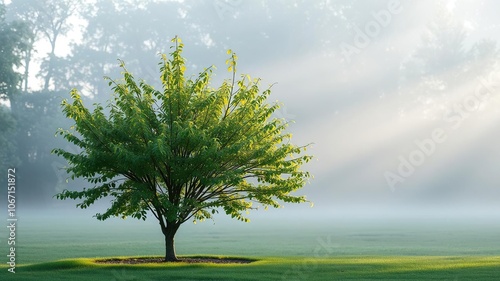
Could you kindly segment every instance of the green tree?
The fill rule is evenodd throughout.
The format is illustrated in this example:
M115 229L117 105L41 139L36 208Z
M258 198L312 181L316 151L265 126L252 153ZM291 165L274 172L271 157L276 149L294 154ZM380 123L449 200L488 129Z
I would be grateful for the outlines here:
M106 211L95 215L101 221L113 216L146 219L148 212L158 220L165 238L165 261L176 261L174 237L181 224L189 220L200 221L209 218L220 210L239 220L248 221L241 213L253 208L252 202L264 207L279 207L281 201L296 203L307 201L304 196L297 196L292 193L304 186L310 174L300 169L301 165L310 160L312 156L302 155L307 146L296 146L290 143L291 134L285 132L287 124L284 120L270 117L279 105L266 103L271 89L260 92L258 79L251 80L246 74L236 81L236 56L233 52L227 62L233 78L225 81L217 90L210 87L211 68L204 70L195 80L185 77L185 60L182 56L183 45L177 37L170 56L162 55L160 66L162 90L158 91L143 81L138 82L122 63L124 81L108 80L115 94L106 109L97 103L92 111L85 107L76 89L71 92L72 102L62 101L63 113L75 122L74 130L59 130L68 141L83 149L77 154L56 148L53 152L69 161L68 171L72 178L84 178L95 186L79 191L64 190L56 196L60 199L84 199L76 205L81 208L87 208L97 200L108 196L112 198L111 205Z

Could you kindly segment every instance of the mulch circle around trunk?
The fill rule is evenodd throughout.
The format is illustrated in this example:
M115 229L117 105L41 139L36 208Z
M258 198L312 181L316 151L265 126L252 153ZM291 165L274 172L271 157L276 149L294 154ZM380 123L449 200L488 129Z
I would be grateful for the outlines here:
M229 258L205 257L179 257L177 262L192 263L206 263L229 264L245 264L250 263L256 261L251 259ZM133 264L156 263L166 263L163 257L141 257L137 258L119 258L99 259L95 260L96 263L105 264Z

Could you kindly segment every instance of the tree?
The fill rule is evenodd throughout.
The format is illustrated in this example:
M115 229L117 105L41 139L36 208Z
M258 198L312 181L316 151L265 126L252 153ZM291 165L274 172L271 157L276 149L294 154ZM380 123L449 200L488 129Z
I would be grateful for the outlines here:
M20 74L15 71L16 67L21 66L21 54L27 48L25 43L30 37L30 32L26 25L18 21L7 21L5 17L6 10L4 5L0 2L0 168L3 170L8 167L12 167L18 164L20 160L16 156L16 143L14 139L17 127L15 115L16 103L16 99L19 93ZM3 178L0 182L4 182ZM8 103L4 104L5 100Z
M0 3L0 83L0 99L9 100L12 106L14 96L18 93L18 88L21 77L20 74L15 71L15 68L21 66L21 53L27 49L26 41L31 37L29 29L24 23L17 21L8 22L5 17L5 6Z
M95 186L78 191L65 190L56 196L60 199L84 199L76 205L81 208L87 208L100 198L112 197L111 205L106 211L95 215L97 219L104 220L112 216L131 217L145 220L149 212L158 220L165 239L165 261L176 261L174 237L181 224L189 220L200 221L210 218L221 209L228 215L242 221L249 221L241 213L254 208L252 202L264 207L280 207L279 201L297 203L306 201L305 197L291 194L305 185L310 173L300 170L301 165L310 160L311 156L302 154L308 146L296 146L290 143L291 134L285 132L287 122L270 116L280 105L265 102L271 93L269 88L261 92L259 88L259 79L252 80L246 74L236 81L236 55L228 51L231 56L226 62L233 78L225 81L216 91L209 86L212 71L209 67L194 80L185 77L185 60L182 56L183 43L177 37L172 40L175 44L169 58L164 53L160 65L162 90L157 90L143 81L138 82L122 63L124 81L116 81L108 78L115 95L105 108L97 103L92 111L84 105L76 89L71 92L72 103L65 100L62 104L64 114L75 122L74 130L59 130L65 139L82 149L81 153L71 153L62 149L54 149L54 153L65 158L69 164L67 170L72 179L82 177Z
M56 156L49 154L54 147L59 147L62 143L55 143L54 130L66 124L61 112L58 108L60 92L45 91L29 93L21 90L22 75L18 72L30 62L28 58L36 32L29 23L17 17L9 20L4 5L0 4L0 101L0 153L0 168L4 170L10 167L18 167L17 179L23 182L26 188L20 189L19 193L31 207L41 204L46 204L52 197L59 180L55 165ZM7 8L12 8L12 2ZM4 182L3 178L0 183Z
M225 56L224 50L227 46L237 44L240 53L259 53L259 61L305 55L310 52L324 52L313 47L321 46L335 48L343 41L352 40L350 32L344 39L345 29L356 20L362 21L382 4L365 10L358 7L369 5L365 2L349 0L311 3L302 1L256 1L245 3L238 1L216 1L198 2L194 5L188 1L138 0L108 0L78 7L77 13L83 23L81 40L71 46L71 53L68 57L51 60L53 67L51 84L57 85L58 90L65 87L82 89L81 94L94 96L99 101L108 88L102 77L107 76L115 77L115 58L118 57L127 62L127 68L138 77L148 80L156 76L155 69L146 66L154 66L156 61L155 53L164 53L168 40L163 34L174 32L190 43L190 62L200 65L209 65L214 60L222 60ZM249 45L244 37L234 36L241 33L254 34L254 44ZM13 0L13 2L27 2L35 0ZM311 42L322 42L312 46ZM309 40L303 40L305 35ZM328 54L337 53L332 51ZM366 14L361 13L366 10Z
M36 41L47 40L50 45L50 51L43 60L39 76L43 78L43 90L48 90L55 73L58 59L60 59L56 54L56 47L61 37L66 35L71 30L72 26L69 19L80 9L85 6L83 2L76 0L14 0L9 4L9 8L15 19L22 21L30 27L33 35L27 43L27 47L24 58L24 72L23 77L24 81L23 90L28 91L28 83L30 63L33 59L33 54Z

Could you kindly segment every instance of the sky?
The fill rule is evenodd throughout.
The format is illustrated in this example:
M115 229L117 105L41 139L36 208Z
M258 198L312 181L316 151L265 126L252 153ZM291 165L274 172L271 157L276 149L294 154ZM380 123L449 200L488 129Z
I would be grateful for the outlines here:
M425 212L437 210L452 213L494 214L500 204L500 106L500 66L497 58L481 57L478 45L483 40L496 43L500 38L500 20L495 12L500 6L497 1L354 1L351 10L344 12L338 6L339 1L322 1L309 4L298 1L299 7L278 8L286 2L257 1L253 2L216 0L206 7L200 22L219 27L201 34L197 39L185 40L185 54L192 67L206 65L207 61L218 66L213 84L227 77L223 60L217 60L221 51L230 48L238 54L240 71L262 79L263 87L273 84L271 101L279 100L283 105L276 115L294 122L289 127L296 145L312 144L307 152L315 156L313 161L303 167L315 176L301 192L314 202L315 211L338 214L347 209L368 213L377 211L400 212L406 210ZM177 11L189 20L189 11L196 11L196 2L180 1L191 9ZM460 30L464 38L461 46L454 44L454 30ZM202 53L192 53L189 44L205 44ZM80 40L81 34L75 31L65 39L67 43ZM56 50L60 56L68 55L69 49L63 45ZM294 210L308 210L309 204L302 206L285 206ZM459 60L454 54L465 54ZM299 27L296 22L309 24Z

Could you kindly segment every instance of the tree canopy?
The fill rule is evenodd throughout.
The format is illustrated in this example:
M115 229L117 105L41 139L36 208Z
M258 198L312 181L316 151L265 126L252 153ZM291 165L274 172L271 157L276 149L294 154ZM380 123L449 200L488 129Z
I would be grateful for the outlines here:
M21 76L14 68L21 66L21 55L26 49L25 41L32 35L24 22L14 21L7 21L5 14L6 10L4 5L0 3L0 167L2 170L19 164L19 159L16 154L16 143L14 139L17 124L12 112L15 112L15 100L18 96L19 92L18 87L21 80ZM6 103L11 107L5 106ZM1 183L5 182L2 178Z
M21 66L21 53L27 49L26 41L31 37L31 34L25 23L17 21L7 21L5 17L5 6L0 3L0 99L12 99L17 91L17 87L20 81L20 74L16 72L14 68Z
M304 186L310 174L300 169L301 165L310 160L312 156L302 155L307 146L296 146L290 143L291 135L286 132L287 124L285 120L272 117L273 112L279 108L278 104L267 103L271 88L261 91L259 87L260 80L244 75L236 79L236 54L229 51L228 68L232 73L232 79L224 81L217 90L210 87L212 68L205 69L196 79L186 77L185 60L182 56L183 44L176 36L170 57L165 54L161 56L160 66L162 90L155 89L144 81L137 81L121 62L123 80L108 79L114 93L113 99L104 107L97 103L92 111L84 105L76 89L71 92L72 103L66 100L62 103L64 114L75 122L74 130L59 130L67 140L82 149L82 153L72 153L58 148L53 152L69 161L68 171L73 178L82 177L95 186L79 191L65 190L57 196L61 199L84 199L78 206L85 209L97 200L108 196L112 198L111 206L103 213L96 214L97 219L104 220L113 216L146 219L148 212L158 219L166 240L166 260L176 260L172 239L181 224L191 219L202 220L209 218L221 209L231 217L244 221L249 220L241 213L255 207L253 202L263 206L280 207L280 201L296 203L307 201L304 196L296 196L292 193Z

